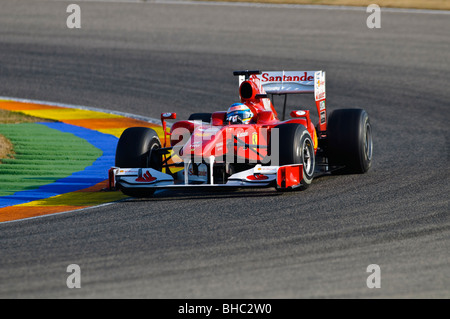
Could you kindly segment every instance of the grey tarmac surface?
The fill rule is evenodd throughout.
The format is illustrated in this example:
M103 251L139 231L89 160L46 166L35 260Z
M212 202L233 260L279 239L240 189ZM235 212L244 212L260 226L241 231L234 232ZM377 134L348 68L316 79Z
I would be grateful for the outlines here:
M329 110L358 106L369 111L374 131L374 163L366 175L329 176L316 179L307 191L281 194L271 190L248 190L224 193L163 192L150 199L134 199L88 210L0 225L0 298L450 298L449 144L450 19L444 14L382 12L381 29L367 29L365 10L326 10L299 8L265 8L215 5L81 2L81 29L68 29L66 25L68 1L20 1L2 0L0 15L0 95L90 106L156 118L164 111L176 111L179 119L187 118L190 113L223 110L238 100L237 81L231 71L239 69L290 70L325 70L327 74L327 94ZM67 267L70 263L81 266L81 289L67 289ZM381 267L381 289L368 289L366 283L370 263ZM291 98L288 102L290 110L314 105L312 97Z

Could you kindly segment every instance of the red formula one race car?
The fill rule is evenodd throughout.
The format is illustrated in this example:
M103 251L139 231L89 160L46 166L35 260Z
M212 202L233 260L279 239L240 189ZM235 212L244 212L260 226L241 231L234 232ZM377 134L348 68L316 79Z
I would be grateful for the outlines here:
M364 173L370 169L372 157L372 137L370 121L367 112L361 109L338 109L327 115L325 83L325 71L263 71L234 71L234 76L239 76L239 87L240 103L235 103L226 111L192 114L189 119L175 122L167 133L166 120L177 118L175 113L161 113L164 137L160 139L155 131L149 128L135 127L126 129L121 136L117 146L115 166L109 171L110 188L117 189L130 196L143 197L152 195L155 190L179 188L220 188L273 187L278 190L307 189L315 176L337 170L353 173ZM287 94L314 93L319 120L316 126L312 123L309 110L295 110L290 113L290 119L284 120ZM282 120L278 116L272 103L273 95L285 95Z

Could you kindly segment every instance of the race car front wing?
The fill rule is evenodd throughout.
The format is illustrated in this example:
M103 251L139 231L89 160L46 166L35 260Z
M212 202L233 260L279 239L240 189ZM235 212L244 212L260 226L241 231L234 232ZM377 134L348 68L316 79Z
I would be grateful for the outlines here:
M128 189L151 189L155 190L160 189L183 188L241 188L274 187L278 189L293 189L299 187L303 178L303 164L279 166L263 166L259 164L253 168L236 173L228 177L226 183L214 183L214 179L212 173L212 167L207 170L210 176L200 176L191 174L189 167L190 163L185 163L185 168L175 174L167 174L151 168L126 168L112 167L109 171L109 188L112 190L125 188Z

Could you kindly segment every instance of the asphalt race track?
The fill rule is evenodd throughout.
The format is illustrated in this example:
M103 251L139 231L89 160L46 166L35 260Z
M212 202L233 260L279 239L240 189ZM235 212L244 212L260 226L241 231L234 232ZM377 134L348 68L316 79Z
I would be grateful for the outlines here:
M176 111L179 119L187 118L190 113L223 110L238 100L237 81L231 72L238 69L291 70L325 70L327 74L327 97L329 109L360 107L368 110L374 130L374 163L366 175L329 176L318 178L305 192L279 193L272 190L249 190L223 193L163 192L150 199L134 199L86 210L9 223L0 224L0 298L450 298L449 142L450 15L441 13L381 12L381 29L368 29L366 9L350 10L187 4L78 2L81 8L81 29L69 29L66 25L68 1L2 1L0 15L0 95L96 107L156 118L164 111ZM69 264L78 264L81 270L81 289L69 289L66 284ZM381 288L367 288L367 266L378 264L381 270ZM290 109L315 105L311 96L288 100Z

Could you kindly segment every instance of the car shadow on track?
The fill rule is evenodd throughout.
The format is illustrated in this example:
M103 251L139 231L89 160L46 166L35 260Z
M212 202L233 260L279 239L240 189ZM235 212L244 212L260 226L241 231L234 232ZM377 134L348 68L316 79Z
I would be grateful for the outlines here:
M172 201L176 200L180 201L187 200L203 200L225 198L237 198L260 197L272 197L279 196L283 195L283 192L278 192L274 189L265 189L263 190L236 190L232 191L228 190L223 190L210 191L206 192L197 190L163 190L156 192L150 197L135 198L131 197L125 200L128 202L133 201Z

